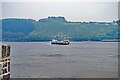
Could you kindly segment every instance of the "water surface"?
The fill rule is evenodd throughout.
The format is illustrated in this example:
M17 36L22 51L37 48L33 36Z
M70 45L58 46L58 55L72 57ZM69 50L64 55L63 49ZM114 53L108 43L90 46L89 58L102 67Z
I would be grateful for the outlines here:
M72 43L68 46L64 45L50 45L50 43L48 42L8 42L5 44L10 44L12 48L11 51L11 77L14 78L52 78L56 77L71 78L117 78L118 76L118 43L116 42L70 42Z

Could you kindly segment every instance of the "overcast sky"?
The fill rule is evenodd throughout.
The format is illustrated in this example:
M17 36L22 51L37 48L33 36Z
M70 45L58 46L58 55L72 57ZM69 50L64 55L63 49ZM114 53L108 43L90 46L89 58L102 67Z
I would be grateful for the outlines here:
M117 20L118 18L118 3L116 2L2 2L2 18L30 18L38 20L38 19L45 18L49 16L63 16L69 21L110 21Z

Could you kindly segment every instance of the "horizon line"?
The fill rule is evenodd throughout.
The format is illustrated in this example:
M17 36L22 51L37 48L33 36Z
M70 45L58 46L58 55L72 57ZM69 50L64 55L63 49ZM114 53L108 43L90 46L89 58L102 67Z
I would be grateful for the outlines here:
M95 21L96 20L85 20L87 21L83 20L79 20L75 21L68 20L63 16L47 16L49 17L38 18L40 19L31 18L19 17L10 17L4 18L0 18L0 20L7 19L29 19L33 20L38 21L41 19L44 19L50 17L64 17L67 21L68 22L111 22L120 20L120 19L112 20L107 21L101 20L103 21L99 20Z

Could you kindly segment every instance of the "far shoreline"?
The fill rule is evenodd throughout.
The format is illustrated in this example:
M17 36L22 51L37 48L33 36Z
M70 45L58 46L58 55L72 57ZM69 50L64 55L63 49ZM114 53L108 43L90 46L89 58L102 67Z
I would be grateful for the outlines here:
M104 41L69 41L72 42L120 42L120 40L106 40ZM51 42L49 41L2 41L2 43L11 42L32 42L30 43L39 42Z

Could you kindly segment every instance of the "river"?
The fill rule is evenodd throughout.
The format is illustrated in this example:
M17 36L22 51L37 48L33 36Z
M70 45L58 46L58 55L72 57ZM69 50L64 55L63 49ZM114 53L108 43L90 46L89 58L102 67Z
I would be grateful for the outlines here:
M69 78L117 78L118 76L118 43L116 42L71 42L70 45L52 45L48 42L3 42L6 44L10 44L11 46L11 78L54 78L58 77Z

